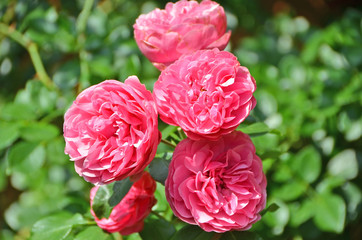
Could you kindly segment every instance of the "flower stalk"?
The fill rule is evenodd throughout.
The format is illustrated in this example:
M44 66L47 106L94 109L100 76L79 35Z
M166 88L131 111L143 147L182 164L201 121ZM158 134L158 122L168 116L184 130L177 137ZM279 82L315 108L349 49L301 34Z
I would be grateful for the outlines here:
M23 34L18 31L13 27L1 22L0 23L0 33L3 34L8 37L15 41L25 48L28 52L35 69L37 75L39 79L46 87L50 89L54 88L54 85L47 73L44 66L39 53L37 45L28 38Z

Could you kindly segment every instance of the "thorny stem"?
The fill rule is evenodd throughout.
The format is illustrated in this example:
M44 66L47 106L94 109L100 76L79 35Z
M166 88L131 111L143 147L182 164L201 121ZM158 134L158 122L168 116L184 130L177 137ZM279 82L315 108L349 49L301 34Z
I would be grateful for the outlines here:
M18 31L13 27L7 25L7 24L0 22L0 33L5 35L9 37L24 47L28 52L30 56L35 69L37 75L39 79L47 88L52 89L54 88L53 82L52 82L45 69L39 53L37 45L29 39L24 35Z
M79 50L80 68L80 76L78 89L78 93L82 90L90 85L90 74L88 62L88 54L84 48L85 39L85 33L87 22L91 12L94 2L94 0L86 0L85 2L82 10L78 17L76 25L77 33L78 37L77 38L77 45Z

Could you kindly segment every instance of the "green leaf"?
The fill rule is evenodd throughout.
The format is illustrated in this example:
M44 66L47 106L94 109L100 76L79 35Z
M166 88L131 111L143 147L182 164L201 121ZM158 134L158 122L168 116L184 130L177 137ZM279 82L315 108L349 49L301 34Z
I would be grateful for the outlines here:
M36 110L35 110L34 106L30 104L16 103L11 103L4 106L1 112L1 117L6 120L33 120L37 118Z
M46 88L40 81L35 80L31 80L26 83L26 85L25 89L20 90L17 94L14 101L15 103L24 104L31 104L35 106L36 106L37 111L44 112L48 112L52 110L55 106L55 103L57 99L57 93Z
M20 136L24 139L28 141L36 142L37 141L47 141L52 139L59 135L59 129L53 125L45 123L35 122L34 122L21 128L21 131Z
M48 216L38 221L33 225L32 232L32 240L64 239L71 233L73 226L87 223L80 214L73 215L67 212L61 212L52 216Z
M328 177L324 178L321 182L320 181L316 187L317 192L320 193L326 192L330 192L335 188L341 186L345 183L345 179L344 179L340 177L326 176Z
M59 164L63 165L68 163L69 157L64 152L65 144L63 136L62 136L54 139L47 143L46 147L46 151L47 159L53 164Z
M92 208L98 219L107 218L108 218L111 212L112 208L108 203L109 200L112 194L112 190L114 183L110 183L112 184L102 185L99 187L93 200Z
M275 203L273 203L271 204L260 213L260 214L262 217L265 213L270 212L274 212L278 210L279 208L279 206Z
M80 73L79 61L77 60L69 60L71 61L67 61L61 66L56 70L58 71L54 73L53 78L54 83L62 89L63 89L67 90L72 88L77 84Z
M75 236L74 240L105 240L108 238L110 238L110 235L106 234L102 229L97 226L90 226L85 229Z
M295 199L302 195L306 190L307 189L307 185L295 180L293 180L288 182L287 182L281 186L279 186L272 192L273 196L274 196L286 201L294 200Z
M162 138L166 139L169 135L170 137L170 134L176 132L177 130L177 126L170 125L166 125L168 126L166 127L161 131L162 135Z
M157 181L164 185L165 183L165 181L168 175L168 172L170 160L167 160L173 157L169 154L165 153L162 158L154 158L150 164L149 167L149 171L152 177Z
M0 122L0 150L9 146L18 138L19 134L19 125L16 123L14 123Z
M272 226L273 233L276 235L280 234L284 231L284 227L285 227L289 220L290 215L288 207L284 202L277 199L271 199L271 201L275 202L279 207L278 211L272 212L267 212L262 218L262 220L266 222L271 228Z
M8 169L10 172L15 171L26 173L30 173L35 171L40 168L43 164L45 160L45 150L43 146L36 143L24 142L19 142L9 149L9 153L7 157L8 165Z
M148 217L145 222L145 224L143 230L139 233L143 240L155 240L153 239L162 240L167 240L171 238L171 237L175 232L176 231L173 225L169 222L163 219L161 219L154 217Z
M291 167L297 175L307 182L310 183L314 182L318 177L320 173L321 169L321 159L319 153L311 146L310 146L303 148L294 158L291 162Z
M260 237L260 236L253 232L235 231L231 231L223 234L222 235L220 239L221 240L257 240L261 240L264 239Z
M348 205L347 209L349 214L353 215L352 216L351 218L353 219L353 217L357 217L359 213L358 210L358 206L361 204L362 200L362 193L359 187L356 185L350 182L347 182L342 188L346 196Z
M215 233L210 232L206 232L199 227L194 225L187 225L181 229L172 236L171 240L186 240L184 239L191 240L209 240L213 237Z
M133 183L127 178L120 181L113 182L109 184L105 185L101 185L98 189L94 198L92 208L96 215L99 219L104 218L108 218L111 212L113 207L119 203L125 196L127 194Z
M262 122L258 122L249 125L243 126L245 125L238 126L240 127L236 128L244 133L251 135L259 135L264 134L270 132L270 130L268 126L264 123Z
M343 231L345 222L346 212L346 206L344 200L340 196L333 194L329 193L325 193L317 196L314 200L315 207L316 213L315 211L314 221L318 227L322 230L332 232L340 233Z
M127 178L120 181L116 181L113 185L113 193L111 197L109 198L108 202L111 207L113 207L120 203L122 199L126 196L133 184L130 180L131 179Z
M314 216L315 212L314 202L309 199L305 199L301 204L297 203L296 202L293 206L292 204L290 205L291 209L290 208L291 218L291 225L297 227L304 223L305 222L309 219Z
M347 149L339 153L330 160L327 165L327 169L328 171L332 176L341 177L348 180L351 179L355 178L358 174L358 166L356 154L355 150L351 149Z

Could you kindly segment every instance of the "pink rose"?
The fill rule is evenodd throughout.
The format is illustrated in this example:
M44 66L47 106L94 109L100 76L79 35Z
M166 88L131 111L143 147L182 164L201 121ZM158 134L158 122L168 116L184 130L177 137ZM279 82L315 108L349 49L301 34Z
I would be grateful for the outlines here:
M206 231L224 232L232 230L246 230L251 228L251 225L260 219L260 211L265 208L266 200L266 178L262 170L262 163L259 157L255 153L255 148L248 135L241 132L236 131L222 137L217 141L210 141L206 140L196 141L189 139L185 139L178 144L174 152L172 160L169 166L169 174L165 183L166 197L175 215L184 221L190 224L198 225Z
M104 218L100 219L97 218L94 212L91 207L91 214L94 216L96 222L99 227L111 233L115 232L119 232L123 235L128 235L132 233L138 232L142 230L144 225L144 219L148 216L151 211L152 206L156 203L156 198L155 200L154 194L156 187L156 183L153 179L148 172L144 172L141 178L136 182L132 186L126 196L122 199L120 203L113 208L110 215L108 219ZM99 186L91 188L90 197L91 206L92 206L94 198L99 187Z
M124 83L114 80L108 80L96 85L89 87L80 93L72 105L65 114L64 129L64 137L66 142L65 153L69 155L74 162L76 172L86 180L94 184L104 184L123 179L136 174L141 173L154 157L162 134L158 130L158 117L156 107L151 93L141 84L136 76L130 76Z
M180 126L185 132L187 136L195 140L202 138L206 138L215 140L224 134L230 133L248 116L251 110L255 107L256 101L253 95L256 88L255 81L246 67L241 66L234 55L228 52L215 49L211 50L200 50L191 55L186 55L182 57L163 71L154 86L154 96L161 119L168 124Z
M159 70L163 70L167 66L175 61L185 54L193 53L195 50L218 48L223 51L229 40L231 33L230 31L226 33L226 16L222 7L215 2L207 0L202 1L200 4L196 1L183 1L185 0L174 3L168 3L164 10L157 9L147 14L143 14L139 16L134 25L134 33L135 39L141 51Z

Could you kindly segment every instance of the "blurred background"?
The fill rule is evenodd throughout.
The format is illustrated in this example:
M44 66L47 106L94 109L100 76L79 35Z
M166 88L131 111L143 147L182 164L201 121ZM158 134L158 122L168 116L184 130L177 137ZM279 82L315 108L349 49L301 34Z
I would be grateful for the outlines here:
M255 95L258 103L252 114L241 128L250 134L263 163L268 180L268 205L275 202L279 207L276 211L267 213L252 229L265 239L322 239L357 240L362 239L361 219L362 195L362 140L362 6L359 0L219 0L227 13L228 28L232 30L231 41L226 50L235 54L242 65L248 67L257 84ZM0 6L0 239L28 239L34 229L33 224L43 218L60 211L89 217L89 190L91 186L75 173L73 164L64 153L64 141L62 135L63 115L78 93L86 87L108 79L123 80L130 75L137 75L150 91L160 72L140 53L133 37L133 25L139 14L149 12L156 7L163 8L167 1L87 0L1 0ZM170 211L164 198L163 187L159 183L157 193L158 203L155 209L161 213ZM72 239L81 231L73 227L68 239ZM123 239L141 239L135 234ZM161 123L160 129L165 132L166 126ZM160 151L164 151L165 146L160 146ZM166 137L171 134L168 127Z

